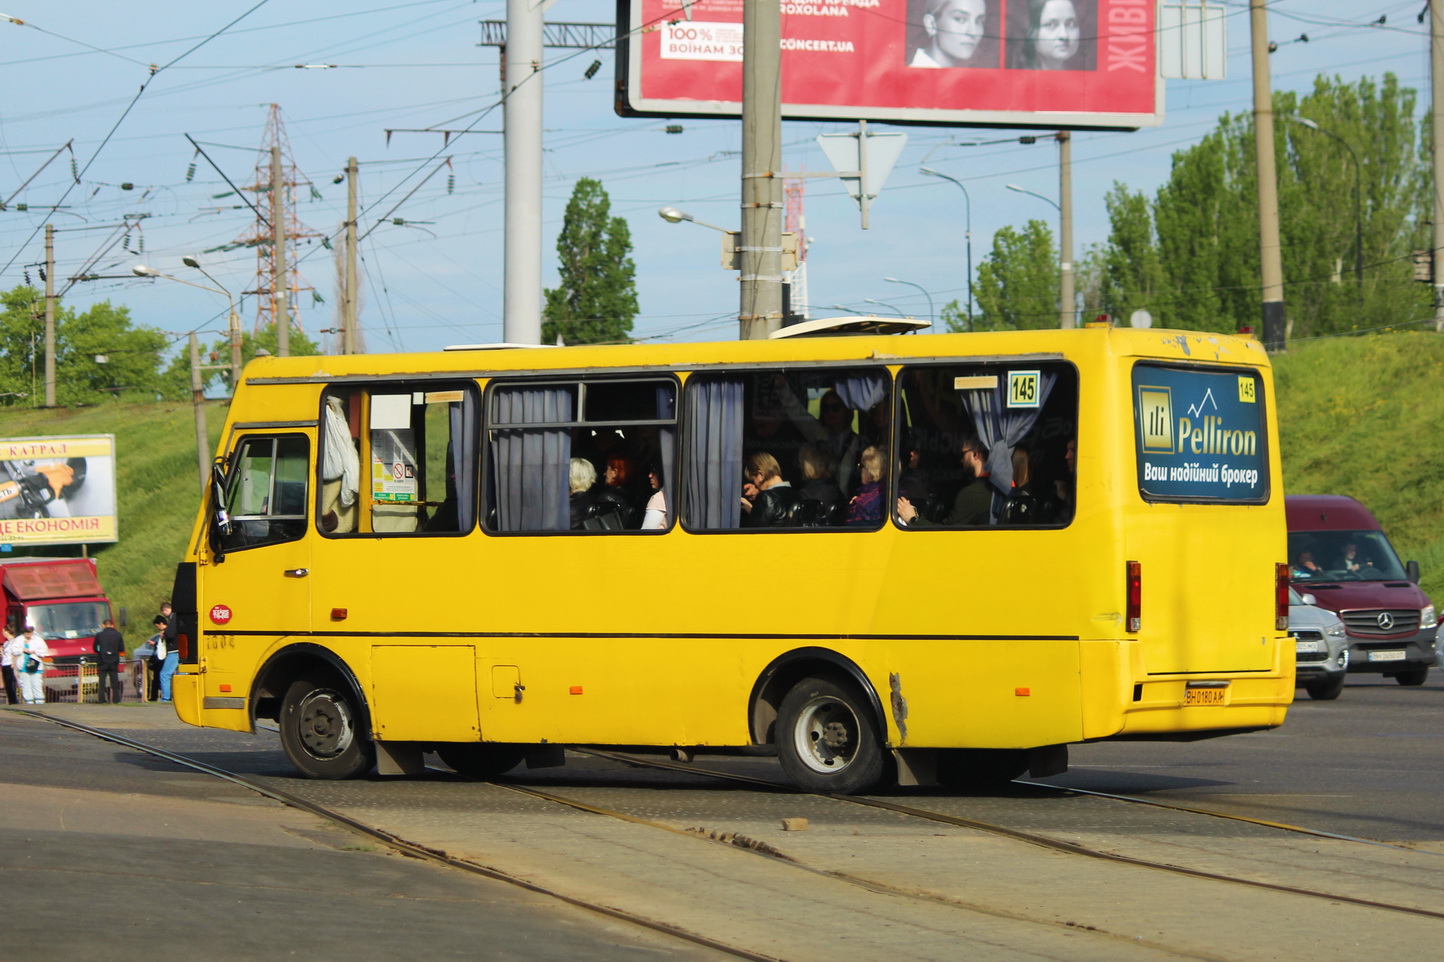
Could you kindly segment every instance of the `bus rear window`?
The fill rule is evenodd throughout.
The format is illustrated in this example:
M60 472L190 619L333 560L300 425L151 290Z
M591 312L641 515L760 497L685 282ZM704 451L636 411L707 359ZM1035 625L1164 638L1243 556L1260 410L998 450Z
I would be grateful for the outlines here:
M1139 363L1133 370L1138 489L1144 500L1170 502L1265 503L1269 496L1268 455L1262 379L1255 370L1188 368Z

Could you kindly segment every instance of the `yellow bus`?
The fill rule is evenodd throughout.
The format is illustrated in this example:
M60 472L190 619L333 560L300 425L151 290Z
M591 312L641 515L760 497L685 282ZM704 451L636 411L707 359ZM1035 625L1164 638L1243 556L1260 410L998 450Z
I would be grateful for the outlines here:
M1098 326L1071 331L804 337L722 343L478 350L402 355L260 358L245 367L173 595L183 637L173 696L179 717L194 725L244 731L271 718L293 765L315 779L418 772L428 751L458 771L486 778L519 765L561 764L566 745L673 753L775 753L790 780L808 790L860 793L883 783L965 785L1064 771L1068 744L1110 739L1196 739L1281 725L1295 688L1288 633L1284 507L1269 360L1253 338Z

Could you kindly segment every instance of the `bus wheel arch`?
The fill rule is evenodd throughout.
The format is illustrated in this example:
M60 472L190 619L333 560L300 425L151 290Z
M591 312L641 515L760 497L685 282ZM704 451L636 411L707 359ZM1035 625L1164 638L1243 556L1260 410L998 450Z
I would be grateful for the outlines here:
M351 778L366 773L376 762L368 706L353 673L337 655L319 646L306 644L289 647L270 658L258 674L251 701L253 717L272 718L279 724L282 744L291 763L308 777L327 779Z
M754 745L776 744L775 727L782 701L793 687L808 677L829 679L836 683L853 686L866 701L879 732L885 737L887 728L881 702L873 685L864 672L849 658L833 650L820 647L809 647L789 651L776 658L758 675L749 698L750 732Z

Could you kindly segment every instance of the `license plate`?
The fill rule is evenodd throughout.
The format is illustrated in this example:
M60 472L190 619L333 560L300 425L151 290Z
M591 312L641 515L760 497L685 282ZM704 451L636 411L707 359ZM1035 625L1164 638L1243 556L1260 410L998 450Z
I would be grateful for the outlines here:
M1397 661L1406 659L1406 651L1402 650L1380 650L1368 652L1368 661Z
M1322 643L1317 641L1307 640L1298 640L1296 643L1296 653L1316 653L1322 650Z
M1227 704L1228 688L1187 688L1185 695L1185 706L1194 706L1223 705Z

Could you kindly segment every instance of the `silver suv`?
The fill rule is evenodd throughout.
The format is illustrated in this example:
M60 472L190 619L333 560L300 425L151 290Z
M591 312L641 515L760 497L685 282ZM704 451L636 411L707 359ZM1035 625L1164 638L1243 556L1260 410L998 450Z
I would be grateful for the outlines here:
M1342 690L1349 663L1349 648L1344 624L1336 613L1316 606L1313 594L1300 594L1290 587L1289 632L1296 644L1296 685L1306 689L1311 699L1330 700L1337 698Z

